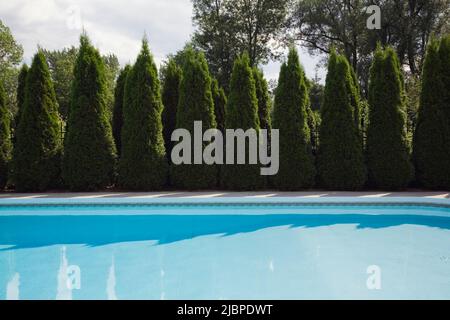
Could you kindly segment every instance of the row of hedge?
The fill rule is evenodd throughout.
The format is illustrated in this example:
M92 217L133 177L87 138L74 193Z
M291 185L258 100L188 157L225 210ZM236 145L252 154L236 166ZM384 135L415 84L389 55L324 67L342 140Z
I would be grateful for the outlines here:
M74 71L70 110L64 137L62 137L62 123L49 70L42 51L36 54L30 68L22 68L19 78L18 94L19 110L15 138L11 141L11 121L6 107L4 91L0 83L0 188L4 189L8 179L17 191L40 191L65 188L76 191L98 190L113 186L127 190L160 190L169 186L190 190L220 188L235 190L253 190L267 188L286 190L300 190L316 186L336 190L358 190L365 186L387 189L403 189L415 180L424 187L449 189L450 185L450 68L450 36L431 41L424 64L420 110L412 148L407 138L404 82L399 61L394 50L390 48L376 50L370 72L368 125L363 139L361 99L355 73L344 56L333 51L329 57L324 99L322 105L317 151L313 153L309 119L310 105L306 77L295 49L290 50L287 61L282 64L272 109L267 83L261 71L250 66L246 53L235 60L228 97L211 76L203 54L188 49L182 67L172 61L168 62L162 89L155 64L145 39L134 66L125 67L117 79L114 112L111 120L107 110L105 68L99 53L83 34ZM184 128L193 133L194 120L202 120L204 128L280 129L280 167L277 175L269 178L260 176L258 165L172 165L168 156L174 146L169 137L175 128Z

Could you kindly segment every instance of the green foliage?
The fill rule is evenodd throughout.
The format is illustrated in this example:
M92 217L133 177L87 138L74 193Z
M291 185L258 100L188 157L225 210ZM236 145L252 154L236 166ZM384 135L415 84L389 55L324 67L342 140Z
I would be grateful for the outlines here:
M120 157L121 151L121 135L123 123L123 115L124 93L127 76L131 68L128 64L121 71L118 77L115 90L114 97L113 119L112 124L113 135L115 143L117 149L117 153Z
M26 78L25 95L25 99L21 113L21 117L16 134L16 143L14 149L14 179L17 191L41 191L60 185L61 164L60 166L62 148L61 125L56 98L48 66L43 52L38 52L34 57L31 67Z
M9 28L0 20L0 70L6 67L10 67L19 64L22 59L23 49L21 45L16 42Z
M245 130L252 128L259 131L258 103L256 95L256 89L252 71L247 53L245 53L235 61L231 78L230 89L226 110L226 118L225 125L227 129L241 129ZM223 187L234 190L252 190L261 187L262 181L258 165L251 165L247 164L241 165L237 164L227 164L222 169L221 183ZM248 154L245 155L248 163ZM235 163L237 158L235 153Z
M323 101L324 90L324 86L323 85L319 83L319 80L316 76L316 79L311 80L307 79L307 84L309 93L310 107L313 111L319 111L322 103Z
M190 56L196 52L196 50L191 42L187 42L182 49L178 50L175 54L170 54L167 56L167 60L163 63L160 69L160 80L163 87L165 85L164 84L170 61L171 62L175 63L178 67L182 69L186 61Z
M2 84L0 81L0 190L4 189L5 186L8 180L9 170L9 165L11 158L12 145L11 141L10 126L10 113L7 107L6 100L6 95Z
M177 65L174 59L170 59L166 67L165 75L162 93L162 100L164 108L162 113L163 133L166 152L169 158L173 147L173 143L171 140L171 136L176 126L177 112L177 108L179 100L179 96L180 84L182 77L182 72L181 68Z
M450 85L450 33L441 38L439 52L441 67L441 77L442 85L444 89L442 92L442 103L441 107L443 110L446 117L449 121L449 122L446 124L450 126L450 90L449 91ZM446 145L450 148L450 143ZM449 155L449 153L446 154Z
M61 115L64 120L67 120L71 103L71 92L72 82L74 79L74 74L73 70L75 66L79 50L78 48L72 46L72 47L52 51L43 49L43 52L47 59L54 84L56 94L59 106L59 110ZM107 109L110 117L111 116L114 102L114 95L115 81L120 67L117 57L112 54L101 56L105 66L106 91Z
M411 143L413 139L414 131L416 127L417 123L417 116L420 103L421 85L421 79L420 75L409 75L405 77L405 95L406 101L407 119L407 123L408 141Z
M64 145L63 174L64 181L71 190L82 191L87 191L101 189L111 185L114 181L116 162L116 148L114 144L107 103L107 89L104 62L99 53L91 44L87 36L83 34L80 39L80 47L74 69L74 75L70 108Z
M60 50L49 51L44 49L43 52L46 57L52 77L59 107L59 111L63 119L67 120L69 113L71 101L71 92L72 82L74 78L74 65L75 65L78 53L78 49L74 46Z
M204 129L216 128L216 124L214 112L214 104L211 89L211 80L207 64L203 54L197 54L193 53L187 59L183 67L183 75L180 86L180 96L177 111L176 127L186 129L191 133L191 137L194 137L194 121L201 121ZM201 189L212 188L217 185L217 167L213 165L201 164L194 164L194 154L191 154L191 164L172 166L172 183L176 186L189 189ZM195 142L191 141L192 151Z
M367 99L362 99L360 103L361 107L361 127L363 143L363 146L366 146L367 136L367 132L369 120L369 104Z
M307 109L309 109L309 96L304 72L300 64L298 55L296 50L293 48L289 51L288 61L281 66L279 79L275 97L274 120L274 128L280 129L280 166L278 174L275 177L275 184L279 189L286 190L296 190L313 186L315 179L315 173L314 160L311 148L310 131L308 125L308 118Z
M410 152L407 137L407 127L406 104L403 80L398 59L395 51L390 47L384 51L379 47L375 53L370 75L369 94L369 122L367 132L367 163L370 182L377 187L387 189L398 189L406 187L412 178L413 170L410 160Z
M270 130L271 128L271 102L269 94L267 81L265 80L263 72L257 68L253 66L253 77L255 81L256 94L258 103L258 114L260 126L261 129L265 129Z
M330 56L328 64L328 71L325 88L324 101L321 112L320 139L317 162L320 181L321 185L329 189L348 190L355 190L360 188L364 185L366 178L366 171L364 163L362 141L362 136L357 124L356 117L355 103L358 103L357 92L357 88L355 88L351 68L346 58L337 54L333 51Z
M125 86L123 113L124 119L122 130L122 151L119 169L119 183L123 188L135 190L158 190L167 182L168 166L164 144L161 115L163 108L160 91L160 84L156 66L148 46L147 40L143 40L141 51L136 62L128 74Z
M17 66L21 63L23 54L23 47L17 43L8 27L0 20L0 82L2 82L6 96L6 101L8 109L14 114L17 108L16 94L18 73L19 73Z
M226 112L227 98L225 94L224 89L220 87L218 81L214 78L211 83L211 87L212 95L214 103L214 110L217 128L222 134L225 134L225 126ZM218 165L217 168L218 172L217 173L217 178L220 185L221 167L223 166Z
M320 111L318 110L314 110L313 112L312 108L308 107L307 108L307 122L310 133L310 142L313 155L316 155L319 143L319 131L321 119L320 116Z
M217 125L217 129L224 133L225 127L226 109L227 99L224 91L223 88L219 87L218 81L215 79L212 80L211 89L214 103L214 107L215 117Z
M309 98L310 104L307 108L307 120L311 138L311 145L313 154L316 156L319 142L319 138L320 116L320 112L321 106L323 102L324 90L324 85L319 83L320 79L316 74L315 78L311 80L305 79L307 87L309 94Z
M215 1L205 0L193 0L193 21L197 28L193 36L193 44L204 52L213 76L218 80L220 86L228 93L234 60L244 51L248 52L250 65L255 66L277 56L270 43L274 39L280 39L284 37L283 30L287 16L289 0L240 1L230 0Z
M427 51L422 78L422 90L417 125L414 137L414 158L416 169L416 175L420 184L428 188L439 189L437 188L450 189L450 94L449 90L450 86L450 34L440 41L432 39Z
M17 112L14 121L14 127L15 131L18 127L19 121L21 119L21 115L24 107L25 97L25 91L26 81L29 70L28 66L24 63L19 73L18 79L17 94Z
M347 92L349 93L351 107L353 111L353 118L357 131L362 142L363 141L362 122L362 116L360 90L356 74L352 67L349 66L351 78L350 77L351 81L346 81Z
M113 116L115 91L116 78L117 78L120 71L120 64L116 55L113 54L103 55L102 57L105 66L105 70L106 86L107 90L106 92L107 108L109 117L111 121Z
M358 74L363 91L367 92L367 87L372 53L375 49L377 42L394 47L402 64L407 64L412 74L416 75L420 73L425 48L431 33L440 34L449 27L450 9L450 0L408 1L391 1L355 0L309 0L305 1L294 1L289 20L293 38L302 40L305 47L311 51L317 53L327 52L331 46L335 46L342 51ZM366 27L367 20L370 16L365 8L376 3L382 11L381 30L371 30Z

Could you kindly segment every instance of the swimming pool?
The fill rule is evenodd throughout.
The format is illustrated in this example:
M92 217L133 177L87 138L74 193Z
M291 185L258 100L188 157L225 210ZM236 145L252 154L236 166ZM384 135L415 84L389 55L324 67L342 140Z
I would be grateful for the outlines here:
M299 199L295 198L259 199L232 198L210 199L131 199L123 198L101 199L0 199L0 299L305 299L450 299L450 199L389 198L385 199L338 198Z

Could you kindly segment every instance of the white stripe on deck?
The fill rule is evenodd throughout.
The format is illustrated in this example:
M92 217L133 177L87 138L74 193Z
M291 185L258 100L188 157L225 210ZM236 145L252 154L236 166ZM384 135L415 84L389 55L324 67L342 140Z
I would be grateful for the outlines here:
M184 196L181 198L209 198L220 197L226 195L226 193L218 193L216 194L206 194L190 196Z
M148 199L164 197L177 195L182 193L161 193L159 194L145 194L130 196L125 197L128 198L135 199L139 198Z
M364 198L374 198L385 197L391 195L391 193L379 193L377 194L372 194L359 196L357 197Z

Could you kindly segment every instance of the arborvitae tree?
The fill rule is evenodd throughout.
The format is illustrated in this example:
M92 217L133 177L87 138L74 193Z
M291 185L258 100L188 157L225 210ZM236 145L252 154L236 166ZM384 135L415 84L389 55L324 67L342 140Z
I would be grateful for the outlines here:
M206 60L202 53L192 53L186 60L183 67L183 75L180 86L180 97L177 112L177 120L176 127L186 129L191 133L191 137L194 137L194 121L202 121L203 131L212 128L216 128L216 124L214 112L214 105L211 90L211 80ZM172 168L172 181L175 186L190 189L201 189L212 188L217 185L217 166L205 164L194 164L194 153L191 156L191 164L174 165ZM190 142L193 150L194 141ZM204 142L203 147L207 146Z
M311 146L310 132L307 121L307 108L309 104L309 96L304 72L300 64L298 55L296 49L290 49L287 63L283 63L281 67L279 79L275 97L274 118L274 127L280 130L280 166L278 174L274 178L274 183L279 189L286 190L294 190L311 187L314 183L315 179L315 169Z
M439 54L441 63L441 75L443 88L447 89L442 92L442 96L443 102L441 106L445 113L448 120L447 125L450 126L450 89L449 91L450 85L450 34L448 34L442 38L440 44ZM447 147L450 148L450 143L447 143ZM446 167L450 170L450 166ZM448 152L447 154L449 157L450 155ZM450 129L450 127L446 127Z
M25 89L25 100L22 107L21 116L16 134L16 140L14 150L14 179L17 191L42 191L60 184L62 142L61 131L61 122L58 110L57 102L51 77L45 57L41 51L34 56L32 64L27 77Z
M162 113L163 133L166 152L169 159L170 159L172 149L174 144L171 140L171 136L173 132L176 127L177 109L179 98L179 89L182 76L182 72L181 68L177 65L174 59L170 59L168 64L166 68L163 88L162 93L162 100L164 108Z
M164 144L161 115L163 107L160 90L160 84L156 67L146 39L142 43L142 48L137 60L128 75L125 87L124 104L123 112L124 120L122 131L122 151L119 169L119 184L126 189L139 190L156 190L160 188L167 182L168 166Z
M27 65L23 64L20 70L18 78L17 95L17 105L18 109L16 115L14 119L14 129L17 130L20 118L21 118L22 111L24 107L25 95L25 90L26 80L29 69Z
M72 85L71 102L64 145L63 170L64 181L71 190L83 191L100 189L111 185L114 180L116 164L116 149L113 138L106 97L107 92L104 62L99 53L91 44L87 36L83 34L80 39L80 47L74 70L74 79Z
M224 89L220 87L218 81L214 78L211 83L211 87L212 95L214 103L214 110L217 128L224 136L225 133L225 122L226 112L227 98ZM217 167L217 180L220 185L221 169L223 166L219 165Z
M256 95L256 88L252 70L249 64L249 58L246 52L243 55L235 60L230 83L230 90L226 110L226 118L225 125L227 129L241 129L245 131L252 128L259 131L258 103ZM224 166L221 171L221 181L223 187L234 190L253 190L261 187L263 180L260 175L260 169L258 165L252 165L248 164L248 145L247 143L246 154L246 164L240 165L236 163L236 151L234 157L235 161L234 165L228 164Z
M358 79L354 70L351 66L349 66L351 78L351 81L346 81L346 86L350 96L350 100L351 106L353 110L353 118L361 141L363 141L362 120L362 106L360 94L360 90L359 86Z
M269 94L267 81L265 80L263 72L256 67L253 67L253 75L255 82L256 93L258 104L258 114L260 126L261 129L271 130L271 103Z
M403 78L401 74L399 61L395 52L392 48L388 48L384 51L379 47L375 53L373 63L370 72L369 95L369 122L367 132L367 163L370 183L377 187L387 189L397 189L406 187L412 178L413 168L410 161L410 153L407 139L405 95L404 91Z
M6 99L6 95L2 84L0 81L0 190L4 189L5 186L8 180L9 165L11 158L12 145L11 141L10 126L10 114L7 106Z
M225 115L226 109L227 99L224 91L223 88L219 87L218 81L215 79L212 80L211 89L214 103L214 107L215 117L217 125L217 129L223 133L224 133L225 127L225 119L226 113Z
M114 96L114 103L113 114L112 129L117 151L117 153L120 157L121 151L121 134L123 123L123 113L124 93L125 85L127 76L131 68L128 64L121 70L117 79L116 84Z
M450 35L440 41L432 39L428 48L424 64L422 79L422 90L421 94L417 125L414 137L414 158L416 169L416 175L419 182L426 187L436 189L441 188L446 189L450 188L450 84Z
M361 134L355 120L355 109L353 105L357 100L355 96L356 92L349 64L345 57L339 56L333 51L330 56L328 64L328 72L326 81L324 101L321 111L320 139L317 162L319 175L322 186L330 189L347 190L353 190L361 188L364 184L366 179L366 171L364 161Z

